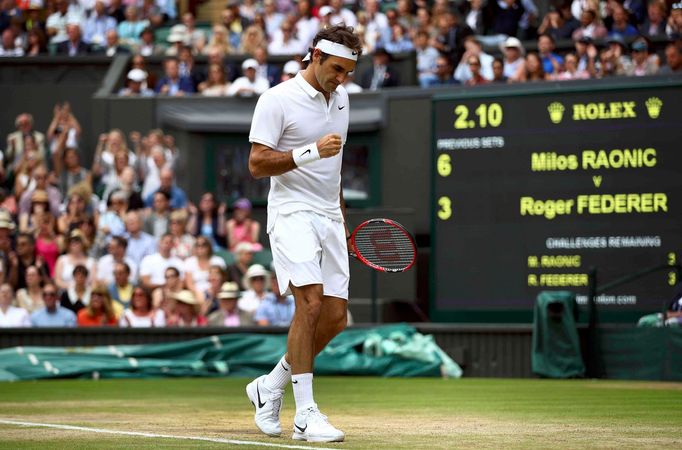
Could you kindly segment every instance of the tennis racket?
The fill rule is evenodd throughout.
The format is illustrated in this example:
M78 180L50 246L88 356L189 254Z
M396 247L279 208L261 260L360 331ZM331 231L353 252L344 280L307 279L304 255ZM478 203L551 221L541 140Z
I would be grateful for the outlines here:
M416 246L410 233L401 224L389 219L378 218L365 221L354 230L348 240L349 254L364 264L378 271L396 273L405 271L411 268L416 260Z

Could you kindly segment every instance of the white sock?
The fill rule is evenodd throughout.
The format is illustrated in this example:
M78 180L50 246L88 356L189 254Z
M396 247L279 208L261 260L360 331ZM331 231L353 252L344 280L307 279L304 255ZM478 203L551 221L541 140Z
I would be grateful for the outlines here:
M297 412L308 408L315 405L313 398L313 389L312 385L313 377L313 373L305 373L301 374L296 374L291 376Z
M264 385L267 389L271 390L284 389L291 380L291 368L284 355L264 380Z

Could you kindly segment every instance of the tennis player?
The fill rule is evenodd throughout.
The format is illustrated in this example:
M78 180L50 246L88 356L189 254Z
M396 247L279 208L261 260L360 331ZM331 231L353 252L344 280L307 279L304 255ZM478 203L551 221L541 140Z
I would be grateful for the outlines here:
M280 292L294 294L296 309L288 335L287 352L271 372L258 378L246 386L246 392L255 408L255 421L258 428L267 435L278 437L281 433L280 414L284 389L292 381L296 406L293 439L314 442L344 441L344 433L332 426L318 408L313 397L313 362L316 355L346 326L349 273L347 238L350 234L344 220L345 210L341 187L342 150L346 140L349 121L349 97L342 84L355 68L361 45L352 28L339 25L319 31L313 41L313 45L305 59L310 64L293 78L268 90L260 97L255 110L249 138L252 145L248 167L255 178L271 177L267 225Z

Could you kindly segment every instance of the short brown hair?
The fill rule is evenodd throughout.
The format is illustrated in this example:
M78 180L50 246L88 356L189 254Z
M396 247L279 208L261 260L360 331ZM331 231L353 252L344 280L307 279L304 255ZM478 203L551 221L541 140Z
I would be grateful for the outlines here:
M361 55L362 51L362 44L359 37L356 35L353 27L349 27L342 24L331 26L319 31L313 40L313 46L309 50L311 54L316 45L320 40L325 39L345 46ZM322 61L329 55L323 54Z

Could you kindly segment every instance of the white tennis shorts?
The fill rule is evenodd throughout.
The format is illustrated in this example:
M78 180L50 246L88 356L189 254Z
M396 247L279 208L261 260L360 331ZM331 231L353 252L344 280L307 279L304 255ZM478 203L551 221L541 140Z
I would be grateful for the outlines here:
M314 284L323 284L323 294L348 300L349 272L349 260L344 223L310 211L300 211L289 214L278 214L269 234L274 265L281 294L291 294L289 283L297 287Z

